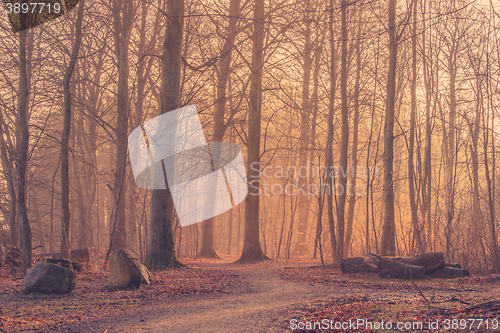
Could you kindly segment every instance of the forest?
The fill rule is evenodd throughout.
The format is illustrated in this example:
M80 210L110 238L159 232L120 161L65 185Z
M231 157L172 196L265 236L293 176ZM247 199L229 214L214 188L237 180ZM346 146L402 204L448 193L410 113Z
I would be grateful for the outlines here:
M499 221L496 213L500 207L496 159L500 98L500 2L496 0L135 0L53 0L30 4L21 0L5 0L0 12L0 256L5 276L12 276L14 285L42 256L73 260L72 251L87 253L86 273L104 279L111 253L125 248L152 272L152 280L186 279L185 265L200 268L195 277L210 290L219 273L225 290L237 288L228 267L247 270L256 282L278 265L281 279L314 283L325 280L326 268L337 270L339 279L345 278L338 269L343 259L369 255L407 258L432 253L442 253L446 261L463 268L482 281L492 282L500 272ZM165 183L162 189L141 187L133 165L138 165L130 137L135 129L147 139L148 124L171 111L194 105L207 146L213 153L216 142L231 143L242 151L246 198L238 198L222 167L231 201L225 212L184 226L176 196L162 160ZM375 283L363 274L353 275L358 284ZM425 290L415 286L427 304ZM311 299L319 295L303 290ZM12 259L14 249L20 259Z

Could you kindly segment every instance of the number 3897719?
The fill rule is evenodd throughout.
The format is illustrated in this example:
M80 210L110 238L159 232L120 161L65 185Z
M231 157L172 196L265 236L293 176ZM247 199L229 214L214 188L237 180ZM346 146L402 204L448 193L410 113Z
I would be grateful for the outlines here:
M61 7L59 3L55 3L33 2L28 3L26 2L21 3L6 3L7 14L15 13L16 14L22 13L26 14L29 13L33 14L38 13L53 13L57 14L61 12Z

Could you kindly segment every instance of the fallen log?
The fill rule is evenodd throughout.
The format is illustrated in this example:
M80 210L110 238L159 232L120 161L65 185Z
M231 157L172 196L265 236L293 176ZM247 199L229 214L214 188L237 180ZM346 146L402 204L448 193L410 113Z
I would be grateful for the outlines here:
M444 256L442 252L436 252L434 253L429 253L423 254L413 258L404 258L402 262L413 265L422 266L425 268L426 275L438 269L445 267L445 263Z
M359 257L349 258L341 260L340 266L343 273L354 273L373 272L378 269L377 264L372 258L368 255L364 257Z
M390 277L400 279L417 279L425 277L425 267L411 264L409 264L399 261L381 257L378 264L379 274L380 277L385 278Z
M402 279L417 279L425 276L446 278L465 277L470 275L469 271L462 269L461 264L447 264L444 260L444 256L442 252L436 252L434 253L427 253L413 258L401 257L384 257L373 254L368 254L362 257L349 258L341 260L340 266L343 273L378 273L380 277L385 278L390 277Z
M470 274L469 270L460 268L450 267L446 266L431 273L430 276L436 278L449 278L466 277L470 276Z

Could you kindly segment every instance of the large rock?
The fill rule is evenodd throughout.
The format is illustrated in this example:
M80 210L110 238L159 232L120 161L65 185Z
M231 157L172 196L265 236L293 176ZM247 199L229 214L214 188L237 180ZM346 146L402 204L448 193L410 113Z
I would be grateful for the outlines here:
M76 282L75 273L70 269L53 264L47 263L37 263L35 266L29 269L25 277L23 285L22 292L26 294L31 292L46 293L61 293L59 294L70 293L75 288Z
M135 254L129 250L120 248L112 253L109 258L109 285L115 288L140 287L140 284L149 284L151 280L150 273L146 267L142 265Z

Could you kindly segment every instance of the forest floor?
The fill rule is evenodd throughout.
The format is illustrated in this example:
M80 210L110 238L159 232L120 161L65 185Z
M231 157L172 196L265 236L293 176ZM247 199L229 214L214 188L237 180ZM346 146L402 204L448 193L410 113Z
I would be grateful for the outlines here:
M349 332L374 332L383 327L385 332L397 331L397 325L407 325L407 331L431 332L456 330L467 331L500 331L500 301L500 275L490 275L453 279L434 279L410 281L382 279L375 275L363 274L343 275L338 268L320 266L317 261L275 260L252 264L232 263L236 258L217 260L193 258L181 258L190 268L152 272L153 283L136 290L111 291L105 288L107 273L89 271L77 274L77 288L69 295L57 295L21 294L22 279L11 279L4 270L0 279L0 331L11 332L192 332L320 332L328 331ZM390 322L394 329L387 329Z

